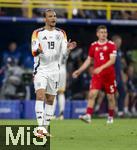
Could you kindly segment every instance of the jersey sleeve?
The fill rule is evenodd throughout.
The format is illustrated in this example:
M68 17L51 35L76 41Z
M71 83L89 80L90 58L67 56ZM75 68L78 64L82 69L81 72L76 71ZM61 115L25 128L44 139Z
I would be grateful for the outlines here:
M61 46L61 50L63 55L67 55L67 36L65 32L66 31L61 30L62 34L63 34L62 39Z
M92 43L89 48L88 56L93 57L94 57L94 49Z
M31 42L31 46L32 54L34 57L38 55L38 49L41 49L40 43L38 37L38 32L36 29L32 34Z
M116 56L117 54L117 49L115 44L113 43L111 43L110 46L110 56Z

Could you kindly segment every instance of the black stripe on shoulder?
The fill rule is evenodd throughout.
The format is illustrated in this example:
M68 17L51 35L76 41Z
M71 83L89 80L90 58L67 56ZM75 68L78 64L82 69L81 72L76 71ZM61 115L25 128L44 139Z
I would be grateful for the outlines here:
M44 27L42 28L40 28L39 32L42 31L46 30L45 29Z
M54 28L58 31L61 31L61 29L59 28Z

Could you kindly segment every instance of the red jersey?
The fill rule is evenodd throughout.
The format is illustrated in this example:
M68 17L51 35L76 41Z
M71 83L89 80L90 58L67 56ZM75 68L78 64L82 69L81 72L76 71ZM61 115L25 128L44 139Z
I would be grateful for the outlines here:
M93 43L92 43L89 49L89 53L88 55L93 58L94 58L94 68L96 68L104 64L108 61L110 60L110 55L116 55L117 50L116 49L116 44L115 46L114 42L110 41L108 41L102 44L97 41ZM115 72L114 65L112 65L103 70L100 74L109 73Z

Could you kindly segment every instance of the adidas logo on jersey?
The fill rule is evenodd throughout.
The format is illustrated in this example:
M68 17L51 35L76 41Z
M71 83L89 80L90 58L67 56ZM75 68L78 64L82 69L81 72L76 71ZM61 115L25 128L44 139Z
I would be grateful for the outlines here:
M42 40L47 40L47 37L45 35Z

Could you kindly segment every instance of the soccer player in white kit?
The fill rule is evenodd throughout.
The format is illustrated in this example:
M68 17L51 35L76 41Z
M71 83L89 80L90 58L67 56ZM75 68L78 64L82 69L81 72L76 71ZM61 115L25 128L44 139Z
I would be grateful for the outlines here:
M57 20L55 11L51 9L47 9L44 13L45 19L45 26L39 29L35 30L34 31L32 35L32 53L34 57L34 84L36 95L36 101L35 108L36 116L38 124L38 130L36 134L36 136L41 137L45 135L48 135L48 130L44 127L49 126L53 114L53 102L58 90L59 76L59 62L60 54L62 53L67 56L69 52L76 47L76 42L67 42L66 33L62 30L55 27L56 26L56 22ZM45 93L46 90L46 95Z

